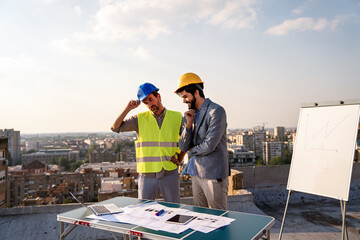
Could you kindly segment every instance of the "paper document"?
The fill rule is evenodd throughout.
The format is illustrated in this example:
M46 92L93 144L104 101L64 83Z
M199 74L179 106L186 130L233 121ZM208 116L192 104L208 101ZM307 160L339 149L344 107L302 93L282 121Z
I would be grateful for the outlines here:
M140 204L124 207L122 213L101 216L97 216L93 214L87 217L93 219L106 221L127 223L140 226L154 230L160 230L178 234L190 228L199 231L206 233L210 232L224 226L228 225L236 219L195 212L180 208L175 208L167 207L156 202L150 202L148 203ZM188 223L183 225L164 222L167 220L176 215L177 214L186 215L196 217ZM163 211L158 217L157 213L163 209Z

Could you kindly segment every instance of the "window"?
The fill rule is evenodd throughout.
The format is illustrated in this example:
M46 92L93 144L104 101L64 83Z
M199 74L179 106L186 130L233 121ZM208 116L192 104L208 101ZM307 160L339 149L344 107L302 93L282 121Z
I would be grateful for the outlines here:
M0 172L0 183L6 180L5 171L5 170L1 171Z

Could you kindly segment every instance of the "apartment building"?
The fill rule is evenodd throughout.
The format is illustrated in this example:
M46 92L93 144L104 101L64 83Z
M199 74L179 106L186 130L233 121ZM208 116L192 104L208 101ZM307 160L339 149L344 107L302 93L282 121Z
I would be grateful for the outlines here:
M58 159L62 157L66 157L69 160L73 158L76 160L80 160L80 155L79 151L74 151L71 149L44 149L46 150L41 150L38 152L27 154L23 154L22 157L22 164L25 165L29 164L33 161L38 160L46 164L50 164L52 160L53 161L58 161Z
M122 171L126 170L126 171L135 173L137 176L136 169L136 162L124 162L119 161L115 162L111 162L113 163L108 162L96 163L90 163L81 165L76 171L76 172L80 172L87 168L90 168L94 170L95 171L114 172L115 171Z
M253 133L254 137L254 141L255 147L254 151L256 156L260 157L263 153L263 144L266 140L266 132L263 130L258 130Z
M41 146L40 145L40 141L38 140L27 140L25 143L25 147L26 151L34 150L36 151L40 151Z
M89 154L89 159L90 163L94 163L109 162L116 162L117 160L117 155L109 150L109 149L98 148L94 150Z
M126 148L121 150L118 156L118 161L131 162L136 162L136 155L135 148Z
M276 139L280 139L285 137L285 127L279 126L278 126L274 128L274 136Z
M21 164L21 155L20 136L20 131L14 131L14 129L0 129L0 137L6 137L8 140L8 154L9 154L7 158L9 161L9 166L11 166Z
M9 190L10 194L9 202L11 206L16 206L21 205L23 201L27 199L40 197L45 198L50 196L53 200L49 201L43 200L42 204L57 203L62 203L65 197L67 197L68 187L69 184L75 184L71 191L83 191L84 195L82 199L85 201L91 201L97 197L97 193L100 187L101 179L104 175L102 172L93 171L92 169L85 169L81 172L67 172L63 173L51 171L46 167L46 165L38 161L34 161L28 165L21 168L17 166L10 169L9 172L9 180L10 186Z
M105 177L101 179L101 188L99 189L98 196L99 201L107 200L108 199L119 196L137 197L138 195L137 189L137 185L135 182L135 178L133 177L119 177L118 172L111 172L109 173L110 177Z
M263 145L263 164L264 164L268 165L270 160L275 157L278 156L284 157L284 153L285 143L283 142L276 141L274 142L264 142Z
M255 165L255 153L246 149L245 146L241 145L232 145L228 147L228 151L230 152L230 167L239 167L246 166Z
M85 157L88 152L89 146L84 140L77 139L75 140L66 140L64 143L67 148L72 149L74 151L79 151L80 157L81 158Z
M8 201L9 197L8 188L8 138L4 137L0 137L0 208L4 208L8 207Z
M255 151L255 145L254 136L252 131L248 131L244 132L235 136L236 141L236 145L242 145L247 149L250 151Z
M1 159L0 157L0 208L6 208L8 204L8 161L5 159Z

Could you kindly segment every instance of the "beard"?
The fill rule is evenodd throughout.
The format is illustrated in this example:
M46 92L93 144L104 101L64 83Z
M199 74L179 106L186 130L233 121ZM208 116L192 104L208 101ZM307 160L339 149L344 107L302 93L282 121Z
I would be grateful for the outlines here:
M193 98L195 99L189 102L188 103L189 110L190 109L196 110L195 103L196 105L196 98Z
M154 113L156 113L159 109L159 107L155 105L153 105L150 110Z

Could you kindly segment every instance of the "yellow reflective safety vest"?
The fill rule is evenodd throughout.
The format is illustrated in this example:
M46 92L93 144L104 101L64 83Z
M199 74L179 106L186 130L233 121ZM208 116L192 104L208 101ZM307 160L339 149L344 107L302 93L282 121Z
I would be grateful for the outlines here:
M171 157L180 152L178 145L180 136L179 135L182 119L181 113L176 111L166 110L164 119L160 130L155 118L151 112L149 111L138 114L138 128L139 134L138 139L135 143L136 152L137 172L142 173L153 173L160 172L162 168L169 171L178 168L175 164L170 161Z

